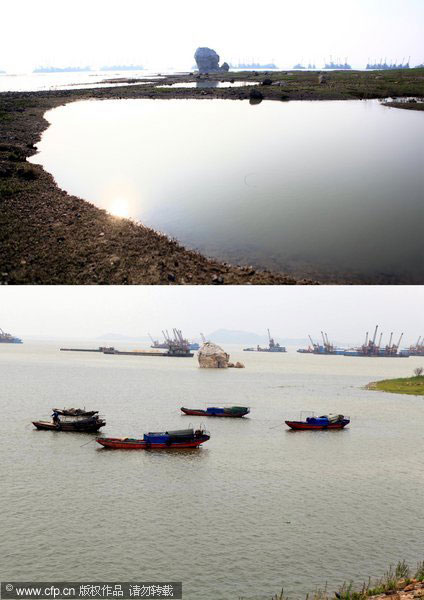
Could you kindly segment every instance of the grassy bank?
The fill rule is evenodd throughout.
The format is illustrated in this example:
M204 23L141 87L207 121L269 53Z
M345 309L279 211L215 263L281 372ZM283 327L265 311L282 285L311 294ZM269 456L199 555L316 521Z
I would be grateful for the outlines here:
M168 77L163 80L144 80L143 85L87 89L0 93L0 284L248 284L282 284L315 283L296 273L273 273L248 266L238 266L211 260L197 252L185 249L177 241L132 221L117 218L81 199L59 189L53 178L38 165L29 165L25 159L35 153L35 145L48 125L43 115L47 110L78 100L126 99L215 98L249 101L252 89L264 100L284 101L293 100L338 100L417 96L424 97L424 69L378 72L335 71L330 73L308 72L268 72L219 73L220 81L246 81L258 83L254 86L218 88L162 88L157 85L200 80L193 74ZM389 283L384 280L361 280L356 283ZM343 279L343 283L354 283L353 279ZM335 278L326 283L342 283Z
M385 380L374 382L367 385L367 389L401 394L420 395L424 395L424 375L406 378L402 378Z
M318 590L306 596L306 600L328 600L332 599L347 600L365 600L369 598L392 596L400 600L403 598L406 600L424 597L424 561L420 562L415 569L411 570L405 561L401 561L394 567L390 567L382 577L374 580L370 578L360 586L355 587L352 582L345 583L336 591L332 593L327 590ZM269 600L290 600L290 596L285 595L283 590L278 594L274 596Z

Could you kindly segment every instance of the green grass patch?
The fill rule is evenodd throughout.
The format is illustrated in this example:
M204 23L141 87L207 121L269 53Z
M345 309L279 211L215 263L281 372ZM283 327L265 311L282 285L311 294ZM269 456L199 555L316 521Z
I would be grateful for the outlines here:
M389 379L368 384L367 389L382 391L401 394L418 395L424 395L424 375L419 376L415 376L407 378Z

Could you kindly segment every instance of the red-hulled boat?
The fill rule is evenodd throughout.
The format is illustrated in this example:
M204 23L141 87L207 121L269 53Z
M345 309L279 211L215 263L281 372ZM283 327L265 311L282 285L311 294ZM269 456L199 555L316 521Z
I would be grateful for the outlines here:
M205 410L201 409L191 409L180 407L182 412L187 415L221 417L238 418L242 417L250 412L250 408L246 407L234 406L233 407L223 408L209 407Z
M179 449L196 448L211 438L207 431L199 429L200 430L186 429L188 430L169 431L144 434L143 439L131 438L108 438L100 437L96 439L98 443L107 448L120 449Z
M327 430L342 429L350 423L350 419L342 415L324 415L319 417L314 416L306 418L306 420L292 421L284 421L292 430Z

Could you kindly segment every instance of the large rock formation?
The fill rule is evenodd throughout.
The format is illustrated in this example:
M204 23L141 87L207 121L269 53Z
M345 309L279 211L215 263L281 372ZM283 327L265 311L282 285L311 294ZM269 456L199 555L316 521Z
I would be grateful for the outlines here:
M211 342L205 342L200 349L198 353L198 359L200 368L227 368L229 361L229 355L219 346Z
M219 63L220 57L214 50L206 47L201 47L196 50L194 57L196 61L197 66L200 73L210 73L229 70L229 65L225 62L220 68Z

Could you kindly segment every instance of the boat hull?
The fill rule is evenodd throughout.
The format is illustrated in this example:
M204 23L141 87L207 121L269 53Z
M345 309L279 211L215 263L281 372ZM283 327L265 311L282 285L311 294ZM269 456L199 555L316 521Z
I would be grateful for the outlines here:
M208 412L204 410L198 409L190 409L182 407L181 410L184 414L189 415L209 417L220 417L239 418L243 417L248 413L238 414L222 413L216 414Z
M189 441L167 443L151 443L141 440L126 438L97 438L96 441L103 446L107 448L131 450L159 450L180 449L197 448L203 443L209 440L210 436L204 435Z
M284 421L291 429L296 430L332 430L336 429L340 430L350 423L350 420L346 419L338 423L330 423L327 425L322 425L312 424L301 421Z
M63 431L84 432L96 432L105 425L105 422L100 422L96 424L87 426L79 427L71 423L62 423L58 426L50 422L37 422L37 421L32 424L39 430Z

